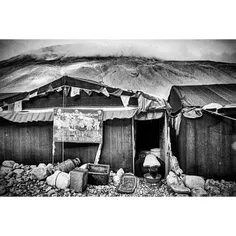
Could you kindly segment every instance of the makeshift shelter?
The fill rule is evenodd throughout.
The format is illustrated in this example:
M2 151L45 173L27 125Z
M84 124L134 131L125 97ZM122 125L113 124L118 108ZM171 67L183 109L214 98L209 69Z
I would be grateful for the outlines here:
M29 92L20 93L6 98L0 101L0 106L4 110L0 112L0 160L10 159L20 162L30 164L60 162L69 158L73 159L79 157L83 163L92 163L97 161L101 164L109 164L112 170L116 170L122 168L126 171L134 172L135 153L141 149L140 144L135 141L137 136L139 141L144 140L154 141L151 147L160 147L162 160L167 160L168 146L167 132L166 103L161 99L147 95L142 92L125 91L120 89L108 87L103 84L92 81L64 76L64 77ZM90 115L96 111L100 112L102 119L102 130L98 129L102 135L102 139L98 142L81 142L77 140L72 126L68 125L68 130L63 133L63 139L60 135L55 138L55 116L62 112L72 119L77 115L89 111ZM155 124L154 129L148 127L151 132L149 136L139 131L139 124L143 122L149 123L153 121ZM99 147L101 152L99 159Z
M220 85L216 84L214 85L184 86L173 86L170 93L168 100L173 110L173 116L170 120L171 124L171 135L173 152L178 158L181 167L186 174L191 174L200 175L209 178L221 178L235 180L236 178L236 92L236 84L228 84Z

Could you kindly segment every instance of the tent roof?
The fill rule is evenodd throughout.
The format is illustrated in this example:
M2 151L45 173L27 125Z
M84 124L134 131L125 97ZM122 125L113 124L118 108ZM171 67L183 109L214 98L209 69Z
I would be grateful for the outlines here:
M170 93L168 100L174 111L174 112L184 107L202 107L211 103L216 103L221 105L224 106L232 104L236 104L236 84L215 84L213 85L209 85L187 86L173 86Z

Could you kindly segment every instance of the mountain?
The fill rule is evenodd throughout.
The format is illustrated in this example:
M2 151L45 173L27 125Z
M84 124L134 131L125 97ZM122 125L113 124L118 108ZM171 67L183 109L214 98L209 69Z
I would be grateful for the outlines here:
M13 93L30 91L46 84L66 75L76 78L80 78L92 80L103 83L109 86L133 91L140 90L146 93L162 98L167 99L172 85L189 85L212 84L217 84L236 83L236 63L228 63L208 61L166 61L154 58L150 58L130 56L101 56L81 57L75 49L76 45L65 46L54 46L45 48L20 55L0 62L0 93Z

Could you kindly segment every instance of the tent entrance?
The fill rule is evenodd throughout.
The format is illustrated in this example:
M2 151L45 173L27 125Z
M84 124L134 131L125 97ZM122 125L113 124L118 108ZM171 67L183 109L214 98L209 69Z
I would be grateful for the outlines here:
M138 155L139 152L143 151L147 151L153 148L160 148L160 144L161 136L162 131L164 122L164 118L159 119L149 120L141 121L137 120L135 123L136 129L135 127L136 133L136 154Z

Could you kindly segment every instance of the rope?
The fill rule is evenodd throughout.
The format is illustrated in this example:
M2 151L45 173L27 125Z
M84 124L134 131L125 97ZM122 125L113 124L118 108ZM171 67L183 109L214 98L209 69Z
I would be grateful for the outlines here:
M212 112L208 110L203 110L211 114L225 118L235 121L236 121L236 119L234 118L228 117L230 116L221 115L220 113Z

